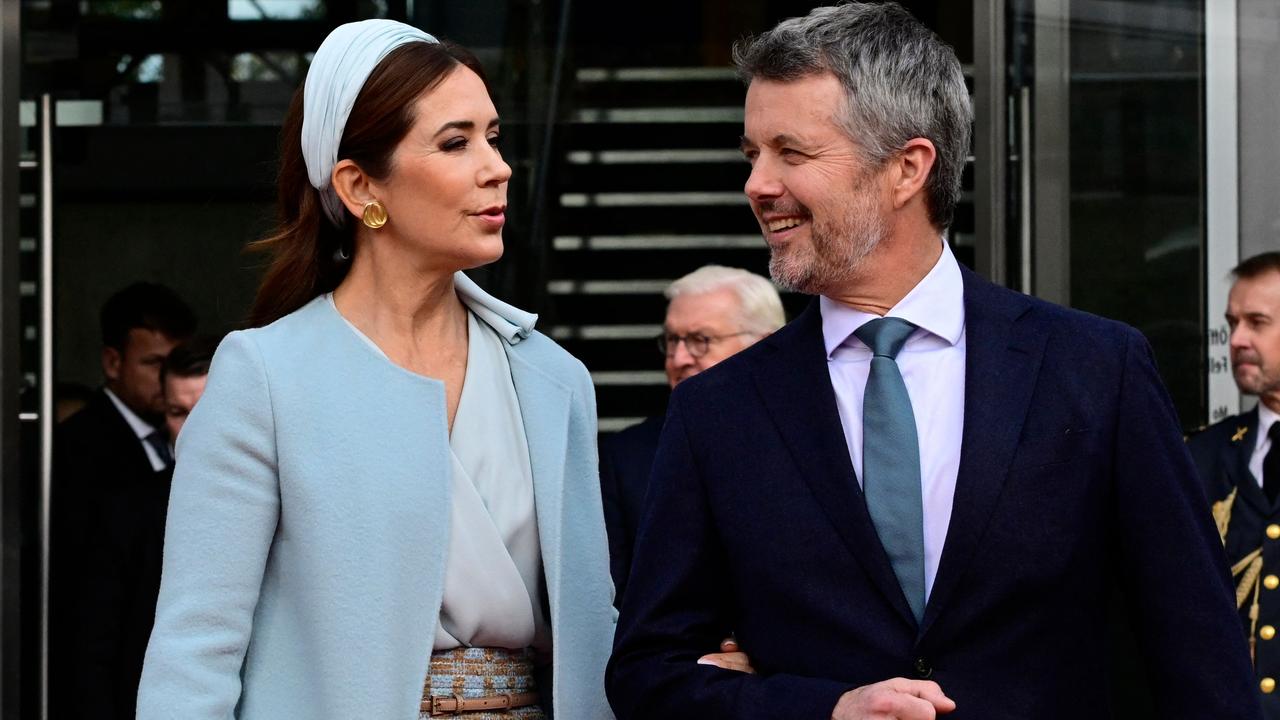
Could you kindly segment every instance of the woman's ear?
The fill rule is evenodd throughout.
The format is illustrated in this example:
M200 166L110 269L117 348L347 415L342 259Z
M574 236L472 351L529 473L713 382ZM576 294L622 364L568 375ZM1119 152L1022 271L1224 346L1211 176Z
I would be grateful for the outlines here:
M358 220L361 216L365 205L371 201L378 199L374 193L372 181L355 162L349 159L343 159L336 164L331 175L331 183L338 197L350 213Z

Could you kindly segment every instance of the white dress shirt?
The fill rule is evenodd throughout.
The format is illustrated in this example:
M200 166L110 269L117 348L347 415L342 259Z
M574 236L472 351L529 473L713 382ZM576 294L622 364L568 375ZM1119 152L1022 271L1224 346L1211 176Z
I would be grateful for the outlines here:
M143 449L153 469L157 472L166 470L166 464L155 449L145 439L155 432L156 428L143 420L129 408L110 390L104 387L103 390L138 438Z
M944 240L942 253L934 267L886 316L904 319L917 326L896 358L911 401L920 447L921 488L923 507L926 600L932 590L951 517L962 443L966 346L963 279L957 262ZM863 324L880 316L854 309L826 297L819 298L828 368L853 468L862 484L863 432L863 400L872 354L870 349L852 334Z
M1274 422L1280 421L1280 415L1259 401L1258 406L1259 420L1257 437L1255 447L1249 463L1249 468L1261 488L1263 484L1263 462L1271 447L1271 442L1269 436L1269 430Z

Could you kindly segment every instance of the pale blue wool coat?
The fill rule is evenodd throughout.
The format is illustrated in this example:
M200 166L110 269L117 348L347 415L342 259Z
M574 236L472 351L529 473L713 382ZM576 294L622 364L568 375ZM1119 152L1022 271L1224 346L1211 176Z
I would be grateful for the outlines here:
M390 364L353 332L327 301L321 297L267 327L229 334L215 356L206 392L181 432L169 511L160 597L139 691L138 718L146 720L204 719L415 720L442 598L450 513L449 452L444 385ZM459 275L458 292L473 311L509 340L506 347L528 441L553 640L553 700L556 720L611 720L602 682L615 622L597 473L595 404L591 381L583 365L542 334L517 329L532 317L491 298Z

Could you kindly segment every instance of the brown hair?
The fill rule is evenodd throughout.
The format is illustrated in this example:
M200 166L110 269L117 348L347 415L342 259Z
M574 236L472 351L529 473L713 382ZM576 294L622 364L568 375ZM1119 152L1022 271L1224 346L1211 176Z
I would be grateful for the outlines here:
M1258 254L1244 260L1232 270L1232 275L1239 279L1253 279L1271 271L1280 272L1280 252L1272 251Z
M266 325L297 309L319 295L334 290L345 276L350 264L335 257L341 247L351 248L354 223L349 214L344 227L336 227L324 213L319 192L310 183L301 147L303 115L303 88L296 90L282 129L278 186L279 224L271 234L250 244L249 250L268 253L271 258L250 313L249 324L254 327ZM412 42L392 50L371 72L353 105L338 150L338 159L351 159L367 174L380 180L390 174L393 151L414 125L414 101L440 84L459 65L469 67L489 86L479 61L468 50L447 41L436 43Z

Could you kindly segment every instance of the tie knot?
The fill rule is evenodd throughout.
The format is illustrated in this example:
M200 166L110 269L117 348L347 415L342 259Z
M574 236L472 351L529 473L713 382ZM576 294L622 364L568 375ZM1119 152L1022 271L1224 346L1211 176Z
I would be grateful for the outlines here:
M871 320L854 331L854 335L872 350L873 355L894 359L917 326L903 319L891 317L884 317Z
M144 438L145 442L149 445L167 468L173 466L173 456L170 450L167 434L161 430L155 430Z

